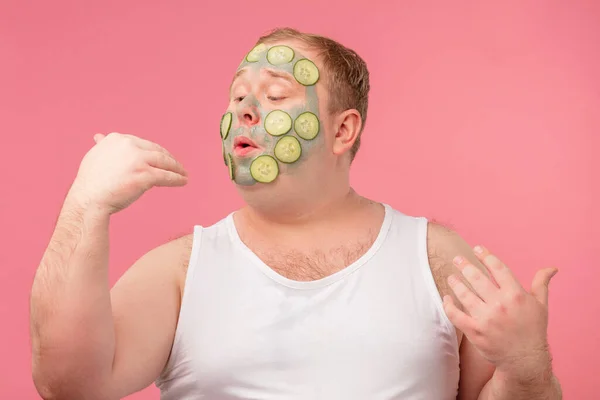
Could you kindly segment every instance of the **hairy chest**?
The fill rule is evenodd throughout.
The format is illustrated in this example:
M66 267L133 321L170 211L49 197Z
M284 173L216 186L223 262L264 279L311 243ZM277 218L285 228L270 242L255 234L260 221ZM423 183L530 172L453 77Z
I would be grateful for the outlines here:
M309 281L321 279L337 272L349 266L363 256L372 245L375 239L375 235L370 233L357 238L333 242L325 241L321 244L314 243L303 245L281 244L277 246L269 245L261 245L257 243L250 243L250 247L263 262L277 273L289 279L300 281Z

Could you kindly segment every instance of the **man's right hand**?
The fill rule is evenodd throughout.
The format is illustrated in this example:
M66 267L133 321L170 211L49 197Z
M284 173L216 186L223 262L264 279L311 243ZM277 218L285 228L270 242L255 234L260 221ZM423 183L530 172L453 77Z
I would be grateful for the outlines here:
M108 214L113 214L127 207L140 197L144 192L155 186L182 186L188 183L188 175L183 166L166 150L157 144L132 135L116 133L111 133L107 135L97 134L94 137L96 144L85 156L82 161L70 194L82 200L88 204L92 204Z

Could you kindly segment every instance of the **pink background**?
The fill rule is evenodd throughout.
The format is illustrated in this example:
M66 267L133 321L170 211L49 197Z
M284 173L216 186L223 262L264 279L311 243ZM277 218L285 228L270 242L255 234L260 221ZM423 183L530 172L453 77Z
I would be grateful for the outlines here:
M555 266L561 267L551 286L551 317L549 333L557 370L567 399L592 399L597 391L600 315L598 261L591 253L599 248L598 181L600 140L600 1L495 2L494 7L477 2L357 1L323 2L231 1L26 2L3 0L0 7L0 169L2 176L0 194L0 397L4 399L38 399L31 382L28 325L28 298L32 277L49 238L64 195L95 132L121 131L157 141L178 156L193 175L186 188L153 190L126 211L117 215L112 226L112 277L115 281L136 258L152 247L190 230L193 224L211 224L241 204L222 163L217 127L233 72L258 35L275 26L290 26L331 36L358 51L368 62L372 76L372 96L364 143L353 168L353 185L363 194L392 205L406 213L431 217L455 227L471 244L482 243L497 252L528 286L536 268ZM158 399L157 390L153 386L130 399Z

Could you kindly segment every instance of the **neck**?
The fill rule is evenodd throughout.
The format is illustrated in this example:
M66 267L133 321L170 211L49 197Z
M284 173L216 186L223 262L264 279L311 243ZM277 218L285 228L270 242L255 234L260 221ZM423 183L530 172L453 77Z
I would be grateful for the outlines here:
M252 220L266 224L286 226L295 226L309 223L316 221L327 221L330 216L342 213L347 208L357 204L360 197L350 186L349 177L349 170L346 165L341 166L337 165L331 168L323 167L323 169L333 171L332 175L310 176L296 175L292 181L289 176L284 176L281 182L272 186L238 187L247 205L240 210L240 215L247 220Z
M286 227L284 226L295 227L302 225L309 225L317 223L324 223L344 214L352 208L356 207L360 203L362 198L349 186L345 191L337 193L333 196L315 198L305 201L299 201L295 204L291 204L287 201L285 207L272 207L266 208L247 206L240 210L244 217L256 224Z

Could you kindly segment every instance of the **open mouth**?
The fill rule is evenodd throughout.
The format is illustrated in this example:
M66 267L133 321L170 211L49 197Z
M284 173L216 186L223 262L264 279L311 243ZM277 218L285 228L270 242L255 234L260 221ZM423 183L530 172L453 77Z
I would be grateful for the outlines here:
M254 141L244 136L239 136L234 139L233 150L234 154L238 156L242 156L246 155L255 150L258 150L259 148Z

